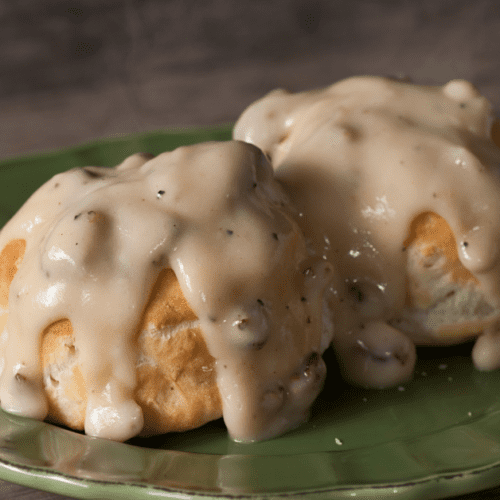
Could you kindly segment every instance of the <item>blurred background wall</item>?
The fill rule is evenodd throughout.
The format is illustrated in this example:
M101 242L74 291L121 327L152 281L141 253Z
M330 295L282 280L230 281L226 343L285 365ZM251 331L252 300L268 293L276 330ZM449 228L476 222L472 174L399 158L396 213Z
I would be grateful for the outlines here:
M202 126L233 122L247 105L276 86L298 90L327 85L338 79L358 74L404 75L419 83L441 84L453 78L469 78L500 110L500 2L496 0L337 0L251 0L0 0L0 158L12 155L63 147L98 138L163 128Z

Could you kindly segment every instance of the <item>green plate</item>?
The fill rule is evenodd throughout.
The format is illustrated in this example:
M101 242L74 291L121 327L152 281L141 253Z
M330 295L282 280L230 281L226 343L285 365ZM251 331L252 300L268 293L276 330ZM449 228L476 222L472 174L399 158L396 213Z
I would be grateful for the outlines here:
M500 373L478 373L470 362L470 344L457 347L421 349L414 380L406 385L386 391L368 391L349 387L340 381L334 356L327 350L329 374L325 388L313 408L311 420L296 430L276 439L256 444L239 444L229 441L222 421L217 421L193 431L145 439L136 438L125 444L92 438L51 425L10 415L0 411L0 479L79 498L147 499L156 498L194 499L229 498L302 498L310 500L346 498L375 498L388 497L396 499L441 498L485 489L500 485ZM58 152L0 162L0 227L9 219L34 190L55 173L77 166L94 165L115 165L134 152L147 151L155 154L181 145L207 140L225 140L230 138L230 126L219 128L161 132L104 141Z

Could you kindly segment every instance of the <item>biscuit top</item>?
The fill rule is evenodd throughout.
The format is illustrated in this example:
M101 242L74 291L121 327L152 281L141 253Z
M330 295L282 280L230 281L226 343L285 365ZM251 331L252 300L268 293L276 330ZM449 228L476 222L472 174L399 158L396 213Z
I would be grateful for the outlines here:
M13 240L26 240L23 263L11 283L8 301L9 314L3 335L7 335L5 363L0 382L1 406L7 411L42 419L47 415L47 405L42 386L40 347L42 331L54 322L66 317L71 321L80 353L88 395L85 428L87 434L125 441L142 429L142 412L134 400L136 331L152 287L162 268L173 268L185 296L200 321L209 350L216 361L217 381L223 404L224 420L233 439L249 441L271 437L301 423L325 376L320 355L331 339L323 334L322 319L323 292L331 277L331 267L321 260L309 257L300 228L294 221L287 200L274 181L271 166L259 150L251 145L235 141L184 147L155 157L140 154L132 156L115 168L97 167L78 168L55 176L36 192L0 232L0 249Z
M392 321L406 303L406 243L413 220L423 213L436 213L450 225L460 262L475 277L494 307L500 306L500 143L492 140L499 128L493 117L490 104L473 85L463 80L453 80L443 86L424 86L382 77L352 77L324 89L294 94L281 90L274 91L252 105L242 115L234 128L234 138L252 143L261 148L272 161L277 175L303 216L299 221L306 236L310 238L318 254L335 263L346 286L341 292L346 295L345 308L359 300L362 316Z

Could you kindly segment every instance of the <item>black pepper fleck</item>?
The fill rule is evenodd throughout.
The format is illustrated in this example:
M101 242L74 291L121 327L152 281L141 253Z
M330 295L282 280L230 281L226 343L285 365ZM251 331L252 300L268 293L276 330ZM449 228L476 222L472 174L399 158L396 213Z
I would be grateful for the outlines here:
M152 265L156 267L163 265L165 257L165 256L166 255L162 254L156 259L152 260Z
M313 351L307 358L305 363L307 368L308 368L315 365L319 362L320 358L319 354L318 353Z
M237 325L240 330L242 330L246 329L247 324L249 321L248 317L243 319L237 322Z
M265 345L266 343L265 339L264 341L252 343L251 346L252 349L257 351L262 349Z
M252 188L256 189L255 188L257 187L257 183L255 181L252 186Z
M463 244L464 247L468 247L468 245L469 245L467 241L464 241Z
M160 199L165 193L165 191L163 190L159 190L157 193L157 198Z
M301 301L304 302L306 302L306 297L302 296L304 297L301 297Z
M227 234L231 236L231 234L232 236L234 232L233 230L229 230L229 228L226 232Z
M276 233L272 233L274 239L277 240L278 240L278 234Z
M81 215L81 213L78 214L74 216L74 220L77 220Z
M362 302L364 299L364 295L360 287L356 285L352 285L351 287L350 285L349 291L353 297L357 299L358 302Z
M308 316L306 321L308 325L309 324L311 323L311 318L309 317Z
M261 299L257 299L257 301L262 307L264 304L264 303Z

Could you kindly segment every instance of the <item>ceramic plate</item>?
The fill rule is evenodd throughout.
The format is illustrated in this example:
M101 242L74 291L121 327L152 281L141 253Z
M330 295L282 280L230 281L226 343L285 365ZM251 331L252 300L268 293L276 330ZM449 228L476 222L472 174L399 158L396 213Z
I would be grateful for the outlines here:
M198 499L225 498L303 498L311 500L345 498L440 498L500 486L500 372L486 374L475 371L470 360L470 344L452 348L421 349L414 380L406 385L383 391L368 391L351 388L340 382L334 356L326 351L329 373L325 388L315 405L309 422L279 438L260 443L243 445L229 441L222 421L217 421L194 431L145 439L135 439L125 444L92 438L44 423L12 416L0 411L0 479L79 498L148 499L153 498ZM185 144L207 140L230 139L230 126L213 129L155 133L106 141L45 155L8 160L0 164L0 228L9 219L34 190L55 173L77 166L94 165L115 165L134 152L147 151L155 154Z

